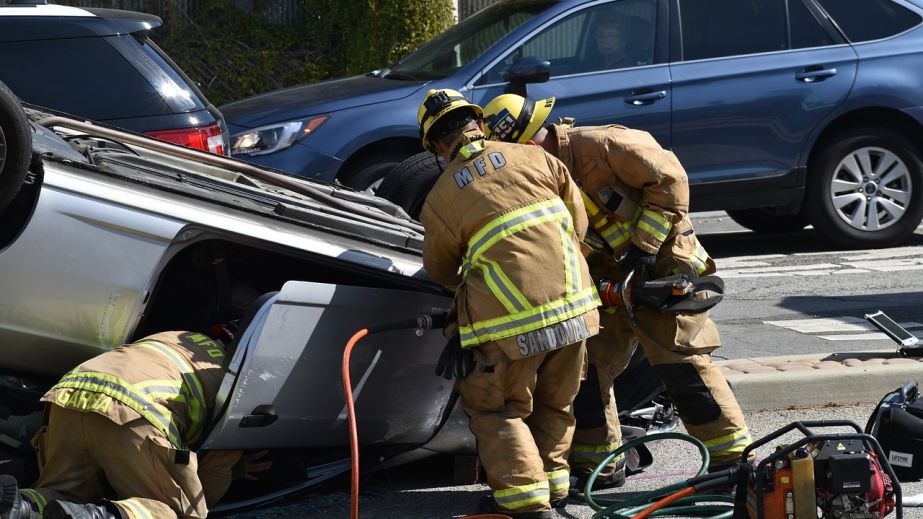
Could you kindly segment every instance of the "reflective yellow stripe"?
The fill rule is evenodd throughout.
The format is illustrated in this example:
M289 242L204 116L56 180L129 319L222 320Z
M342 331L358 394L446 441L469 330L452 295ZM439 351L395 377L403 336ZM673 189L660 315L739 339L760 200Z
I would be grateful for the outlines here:
M591 198L580 188L580 191L588 218L593 218L597 216L600 212L599 208Z
M667 219L663 217L659 214L649 209L644 209L637 223L637 228L646 232L661 242L665 242L672 228L672 223Z
M106 374L79 371L75 370L64 376L52 389L58 389L67 388L85 390L106 395L120 402L137 412L165 435L174 446L181 449L185 449L185 445L171 414L166 408L150 399L131 384L118 377Z
M460 148L458 153L466 160L470 159L471 157L483 151L484 147L483 142L479 140L479 141L472 142Z
M546 473L546 479L547 477L550 492L553 493L556 491L568 491L570 483L569 478L569 470L565 469L555 471Z
M561 233L561 245L564 252L565 262L565 287L568 295L578 293L582 285L581 274L577 260L578 256L572 236L574 233L572 222L570 218L566 218L561 223L560 231Z
M707 261L709 257L703 246L696 240L697 245L695 250L692 254L690 259L697 274L700 275L704 273L708 269L708 265Z
M463 274L473 266L484 252L499 241L528 228L545 223L571 217L561 199L552 199L529 205L502 215L489 222L482 228L469 240L467 253L463 266Z
M622 445L618 442L602 445L580 444L572 444L571 457L572 462L576 464L585 463L596 465L603 461L608 456ZM613 459L613 463L624 458L624 452Z
M630 240L634 227L620 222L613 222L605 227L597 230L612 250L616 250L622 245Z
M601 303L594 287L588 287L576 294L572 294L526 311L477 322L459 328L462 346L467 347L490 341L502 339L542 328L591 311L596 309Z
M703 442L713 457L722 457L742 453L747 446L752 442L748 429L745 427L740 430L728 435L723 436Z
M512 510L516 510L533 504L546 503L549 501L549 486L547 481L543 481L532 484L514 487L501 490L494 490L493 495L495 500L503 509Z
M602 238L595 229L588 229L586 234L584 238L584 242L588 245L595 250L600 251L604 251L609 248L608 245Z
M577 250L572 238L573 224L570 214L560 199L551 199L532 204L503 215L489 222L470 239L463 269L464 277L477 265L484 274L484 278L491 292L509 313L505 316L473 323L460 328L462 346L466 347L512 336L545 327L593 310L600 304L594 287L583 289ZM484 257L484 253L501 240L530 227L551 222L558 222L564 259L565 287L565 296L534 308L496 263Z
M23 497L28 499L30 502L34 503L40 516L43 515L43 511L47 503L47 499L38 492L33 489L28 488L24 488L19 490Z
M149 510L140 502L134 499L126 499L113 502L126 506L135 519L154 519L154 514Z
M161 353L173 362L180 371L183 382L184 393L190 398L186 398L186 406L189 420L188 429L183 436L187 444L193 444L197 441L204 430L207 414L207 404L202 386L192 366L188 361L166 345L155 341L144 341L136 344Z
M512 282L496 262L481 256L478 261L479 265L484 273L484 278L491 292L501 303L508 312L513 313L527 310L533 307L515 286Z

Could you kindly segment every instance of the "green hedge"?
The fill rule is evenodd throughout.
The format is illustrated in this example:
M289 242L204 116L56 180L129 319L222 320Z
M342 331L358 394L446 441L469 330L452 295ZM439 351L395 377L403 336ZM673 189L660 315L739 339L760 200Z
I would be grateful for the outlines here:
M165 0L150 11L164 18L164 26L151 34L155 40L193 80L199 83L208 98L217 105L255 94L297 84L367 72L395 62L454 23L451 0L294 0L294 15L287 13L287 23L272 23L266 15L278 12L278 3L253 0L248 13L236 8L231 0L191 0L188 8L181 12L172 0Z

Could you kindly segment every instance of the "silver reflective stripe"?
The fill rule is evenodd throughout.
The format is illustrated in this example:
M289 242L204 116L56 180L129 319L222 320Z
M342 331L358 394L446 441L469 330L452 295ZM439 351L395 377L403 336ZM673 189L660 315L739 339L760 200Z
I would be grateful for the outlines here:
M503 278L500 272L500 268L495 262L481 258L482 259L478 262L485 274L491 280L490 287L493 292L493 286L502 293L502 297L496 297L507 307L507 311L516 312L526 311L528 308L523 306L520 300L521 295L514 294L513 290Z
M550 493L548 487L544 487L500 497L498 497L495 492L494 498L498 504L502 505L506 508L511 510L518 508L517 503L521 501L528 500L531 502L548 500Z

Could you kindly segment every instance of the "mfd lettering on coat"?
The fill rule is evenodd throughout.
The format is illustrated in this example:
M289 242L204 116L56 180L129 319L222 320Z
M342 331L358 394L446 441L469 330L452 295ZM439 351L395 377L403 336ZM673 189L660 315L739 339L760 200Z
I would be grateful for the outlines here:
M518 335L516 339L520 354L525 357L534 355L578 342L591 336L591 334L583 316L580 316L537 330Z
M476 157L462 168L454 173L453 177L459 189L463 188L470 184L474 179L472 169L476 172L478 176L484 176L488 173L487 162L489 161L494 171L502 168L508 163L501 152L489 152L486 157L482 155Z

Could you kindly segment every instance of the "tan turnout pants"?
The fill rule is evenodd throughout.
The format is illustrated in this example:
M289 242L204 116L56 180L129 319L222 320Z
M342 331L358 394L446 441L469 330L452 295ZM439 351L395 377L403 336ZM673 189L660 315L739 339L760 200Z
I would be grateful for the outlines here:
M487 473L487 481L500 508L513 512L551 510L550 501L567 497L569 487L568 457L574 428L572 404L585 369L585 344L581 342L522 359L510 360L495 343L485 343L475 350L475 370L459 382L458 388L470 427L477 440L479 458Z
M720 345L718 330L706 313L677 315L661 314L649 308L635 307L638 326L632 325L623 307L618 307L614 313L600 311L602 332L588 341L588 356L591 370L596 370L596 380L603 405L596 420L578 418L571 463L573 467L592 469L620 444L621 436L612 388L613 378L625 369L637 344L642 347L651 365L660 376L688 432L706 445L710 454L710 466L738 460L744 449L751 441L743 414L720 369L713 363L709 354ZM594 380L594 376L588 376L588 384ZM579 401L574 406L582 407Z
M177 453L163 434L142 418L121 426L94 412L80 412L50 404L48 425L34 439L39 462L40 477L32 489L24 489L23 494L42 508L48 500L60 499L80 503L95 503L107 497L130 519L205 518L207 510L202 487L196 472L197 460L195 453Z

